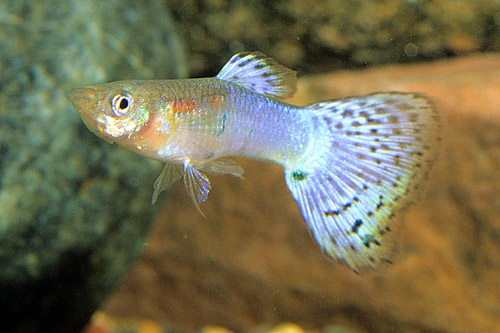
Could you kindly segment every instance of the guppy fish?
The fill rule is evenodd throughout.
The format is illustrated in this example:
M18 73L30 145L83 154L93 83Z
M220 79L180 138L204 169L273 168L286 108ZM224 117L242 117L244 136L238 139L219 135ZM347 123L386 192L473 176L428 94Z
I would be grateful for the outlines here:
M260 52L245 52L234 55L216 77L198 79L123 81L85 86L71 92L68 97L88 128L100 137L146 157L165 162L165 166L155 183L152 201L156 201L159 194L181 177L197 209L201 213L200 204L206 200L211 187L205 172L228 174L240 177L244 170L226 157L239 156L273 162L284 168L286 182L316 240L327 255L344 261L355 271L387 261L391 248L389 232L396 213L409 201L410 195L428 173L438 143L439 115L426 98L418 94L389 92L325 101L301 107L285 103L277 99L292 96L296 90L296 72L283 66Z

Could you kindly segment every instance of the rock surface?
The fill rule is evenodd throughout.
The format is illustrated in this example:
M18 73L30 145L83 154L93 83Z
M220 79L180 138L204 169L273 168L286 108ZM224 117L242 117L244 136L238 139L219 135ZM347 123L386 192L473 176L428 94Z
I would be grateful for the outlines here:
M154 211L149 203L152 185L160 166L104 142L88 131L64 94L84 84L136 77L172 77L186 75L185 60L167 12L156 0L143 1L143 8L134 1L42 1L0 1L0 281L0 328L6 332L78 332L100 303L122 278L124 273L142 249L144 237L149 229ZM157 27L145 32L144 21Z
M326 258L313 240L285 184L281 169L268 163L239 160L246 172L244 181L227 176L211 176L213 189L203 209L209 219L204 219L197 213L181 182L175 184L157 219L145 252L122 286L107 302L102 310L114 317L148 318L184 329L193 329L209 324L220 325L239 331L260 327L273 327L276 323L288 321L316 330L331 324L340 324L357 332L414 331L488 332L500 328L500 177L500 57L496 55L478 55L461 59L418 65L384 67L360 71L347 71L303 79L293 102L299 104L325 99L385 90L416 91L431 96L446 120L441 158L428 182L426 193L408 211L396 232L400 241L393 263L368 274L357 275L349 269Z

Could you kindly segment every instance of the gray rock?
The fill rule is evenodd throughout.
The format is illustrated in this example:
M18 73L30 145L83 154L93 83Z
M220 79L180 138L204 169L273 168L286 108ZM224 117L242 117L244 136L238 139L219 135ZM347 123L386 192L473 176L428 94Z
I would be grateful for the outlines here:
M38 2L13 0L0 2L0 296L0 323L5 331L58 331L73 332L80 331L99 304L116 285L144 246L144 240L150 226L154 209L150 204L153 182L160 169L159 163L150 161L104 142L88 131L64 96L69 90L84 84L111 81L118 79L185 77L187 72L183 47L175 32L169 13L158 1L63 1Z

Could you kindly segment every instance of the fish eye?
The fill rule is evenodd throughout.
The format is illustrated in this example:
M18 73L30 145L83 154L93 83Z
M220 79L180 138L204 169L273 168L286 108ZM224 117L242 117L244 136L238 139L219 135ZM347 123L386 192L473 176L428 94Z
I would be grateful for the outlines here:
M122 92L114 96L112 100L112 109L113 113L117 116L122 116L128 113L131 107L132 103L132 97L127 93Z

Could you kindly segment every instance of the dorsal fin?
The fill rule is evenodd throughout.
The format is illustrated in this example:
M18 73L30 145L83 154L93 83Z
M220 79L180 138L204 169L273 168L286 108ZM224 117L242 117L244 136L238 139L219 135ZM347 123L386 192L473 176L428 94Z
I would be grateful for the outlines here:
M242 86L256 93L279 97L290 97L295 93L297 82L296 72L280 64L275 60L260 52L244 52L236 54L229 60L216 77L221 80L232 82Z

